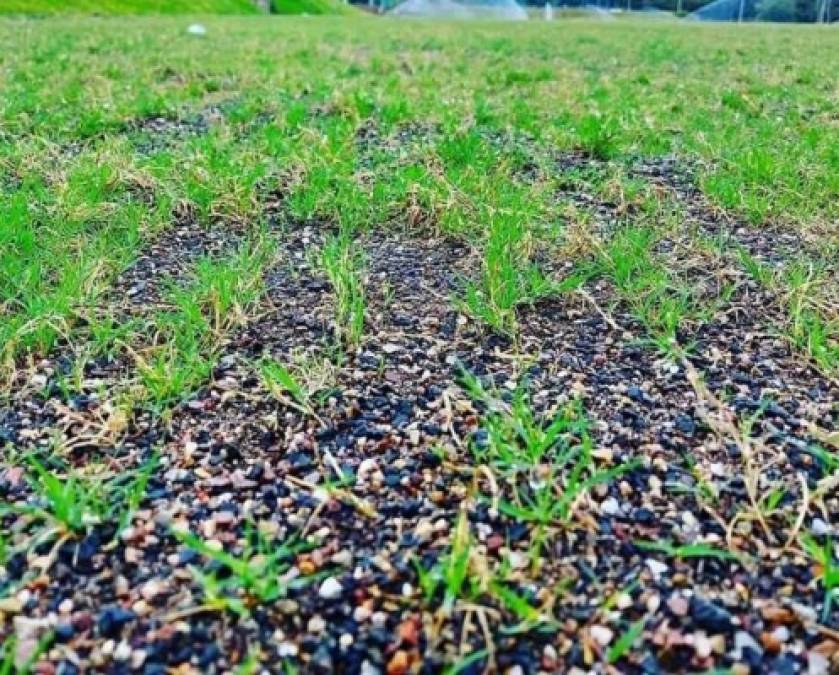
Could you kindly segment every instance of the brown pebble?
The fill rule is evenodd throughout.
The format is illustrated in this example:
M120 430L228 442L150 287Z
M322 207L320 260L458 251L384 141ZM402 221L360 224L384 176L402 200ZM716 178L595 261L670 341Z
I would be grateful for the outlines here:
M790 610L781 606L772 604L764 606L761 610L761 614L764 619L773 623L787 624L796 623L796 615Z
M83 611L73 613L71 620L72 625L77 632L84 632L90 630L94 625L93 617L89 612Z
M760 634L760 641L765 650L771 653L775 654L779 653L782 647L782 644L773 633L765 631Z
M302 560L298 563L298 567L301 573L305 576L313 574L317 571L317 567L312 560L307 558Z
M487 550L490 552L495 552L499 550L504 544L504 540L502 536L498 534L493 534L486 540Z
M397 650L391 659L387 664L386 675L404 675L408 672L409 666L409 659L408 652L404 650Z
M410 646L417 646L419 642L419 627L415 619L411 618L401 623L398 628L398 635L401 642Z

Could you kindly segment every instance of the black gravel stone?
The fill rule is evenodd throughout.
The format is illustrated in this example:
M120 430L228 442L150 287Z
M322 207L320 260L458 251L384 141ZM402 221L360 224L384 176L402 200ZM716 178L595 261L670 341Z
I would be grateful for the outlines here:
M688 436L692 436L696 431L696 425L693 419L687 415L681 414L675 418L674 423L675 426L679 431Z
M100 635L104 637L118 637L121 631L125 626L137 617L133 612L117 606L113 606L104 609L100 614L97 621L98 630Z
M54 632L55 640L58 642L67 642L74 636L75 630L71 623L60 623L55 626Z
M730 613L725 609L713 603L698 597L694 597L691 602L690 607L690 612L691 616L698 626L713 633L718 633L729 632L733 630L732 617Z

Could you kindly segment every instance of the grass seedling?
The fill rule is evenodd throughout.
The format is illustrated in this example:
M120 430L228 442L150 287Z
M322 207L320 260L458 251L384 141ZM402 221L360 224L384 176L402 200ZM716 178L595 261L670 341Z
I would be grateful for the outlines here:
M27 477L36 497L35 503L0 505L0 515L11 514L23 519L23 529L32 531L32 535L24 544L26 550L32 551L42 545L53 542L50 552L40 563L42 573L50 568L63 543L72 540L80 540L98 528L112 526L114 538L126 528L145 497L148 482L157 464L156 455L137 470L110 477L82 476L73 472L57 473L33 456L28 456L29 473ZM6 550L7 555L14 551Z
M506 480L512 494L511 498L500 501L499 509L510 517L537 525L531 558L537 559L549 527L556 525L566 525L573 519L575 506L585 493L596 485L609 482L633 468L635 463L626 463L607 469L599 469L595 465L592 453L593 449L587 422L579 404L568 406L550 419L541 419L532 408L525 389L519 385L509 404L493 393L486 390L476 377L464 371L462 381L466 391L487 409L481 419L486 439L473 440L470 446L477 461L484 463Z
M321 250L318 260L333 289L335 306L335 321L338 334L348 346L357 346L360 342L363 333L366 303L363 279L364 261L363 255L355 247L348 233L343 232L326 240Z
M709 544L703 543L688 544L676 546L669 542L637 541L633 545L642 550L657 551L678 559L699 558L712 558L720 560L728 560L741 561L741 556L730 551L723 550Z
M775 275L771 267L770 267L757 258L751 255L745 247L738 248L738 256L740 263L748 275L763 288L771 288L775 281Z
M519 625L507 630L508 633L525 632L537 626L554 623L553 619L532 605L528 599L512 590L505 584L494 580L490 585L490 592L501 604L505 608L519 620Z
M61 474L55 472L33 456L27 456L29 468L28 480L37 498L36 504L13 504L0 506L0 513L13 513L41 524L41 528L27 544L30 549L49 541L57 540L54 551L67 539L81 539L97 527L110 524L115 525L117 534L128 525L132 516L143 500L150 477L157 465L156 455L136 471L107 478L92 476L82 476L73 472Z
M469 523L465 513L461 512L454 531L449 551L441 556L433 567L427 570L417 563L416 567L420 586L424 593L427 602L434 602L441 588L443 597L441 609L444 616L450 617L457 601L463 597L472 597L476 591L476 584L469 576L471 558L473 554L473 543L469 528Z
M278 544L252 524L248 523L241 552L234 554L215 547L192 533L176 531L175 536L185 545L226 570L224 576L194 568L193 573L204 594L206 604L180 614L189 614L207 611L229 611L240 616L247 616L255 606L269 604L286 597L289 591L307 585L313 578L289 578L285 576L292 568L295 556L305 548L303 544L296 542Z
M257 367L263 386L281 403L315 419L322 423L316 412L316 408L329 396L336 375L334 364L327 358L310 357L298 352L292 354L292 365L286 366L273 358L266 356L258 362Z
M641 636L644 630L646 619L642 618L632 624L618 639L610 648L607 653L607 660L611 665L620 660L632 647Z
M814 536L804 536L801 541L804 551L813 560L816 578L819 579L824 590L824 605L821 618L823 623L829 623L834 601L839 601L839 559L836 555L833 540L827 536L822 544Z

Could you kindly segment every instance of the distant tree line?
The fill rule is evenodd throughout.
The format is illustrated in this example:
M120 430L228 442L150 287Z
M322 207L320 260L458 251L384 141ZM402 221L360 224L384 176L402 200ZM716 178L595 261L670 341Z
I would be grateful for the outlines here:
M747 21L791 22L810 23L839 21L839 0L743 0L743 18ZM639 11L663 11L687 15L721 0L516 0L520 4L541 7L548 1L556 8L565 7L588 7L595 6L606 9L617 9ZM400 4L401 0L349 0L352 4L369 6L390 8ZM739 0L723 0L731 13L727 16L722 11L717 20L736 20L739 14Z
M745 0L743 16L748 20L810 23L820 21L839 21L839 0ZM569 7L594 5L606 8L615 8L637 10L661 10L675 13L680 10L686 15L718 0L550 0L555 7L567 6ZM518 0L522 4L535 5L539 6L544 5L545 0Z
M839 20L839 0L745 0L744 16L755 20L786 22L799 22L834 21ZM647 6L668 11L677 11L678 5L678 0L643 0ZM716 0L682 0L681 6L683 11L689 13L697 10Z

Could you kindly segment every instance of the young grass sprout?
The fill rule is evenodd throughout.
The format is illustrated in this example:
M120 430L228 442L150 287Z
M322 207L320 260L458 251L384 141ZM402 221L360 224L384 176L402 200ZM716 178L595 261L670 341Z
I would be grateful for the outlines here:
M287 367L271 357L264 357L257 364L260 377L265 388L281 403L315 419L323 424L315 409L329 394L335 376L333 364L326 359L307 358L299 354L293 360L293 365Z
M247 616L258 605L266 605L286 597L290 591L312 583L312 578L291 575L296 555L307 548L303 543L292 541L285 543L279 543L248 521L244 535L244 542L239 553L230 553L198 537L190 532L174 531L175 536L184 544L224 570L223 574L213 571L206 572L195 567L191 569L204 594L205 604L180 612L181 616L209 611L229 611L241 617Z
M478 591L475 581L470 575L470 561L473 555L473 542L469 529L469 522L465 513L461 512L454 530L449 551L441 556L430 569L423 568L419 563L415 564L419 579L420 586L424 592L427 602L433 602L442 589L442 612L445 617L450 617L455 607L457 601L465 597L473 597Z
M157 465L157 455L153 457L136 470L106 477L81 475L73 471L57 472L30 454L26 459L29 466L28 480L36 497L33 503L0 505L0 515L12 514L24 519L24 528L34 532L26 543L27 550L33 550L44 543L55 542L51 554L46 558L48 567L61 545L68 540L80 540L96 528L112 526L115 536L129 525L131 518L144 499L148 483Z
M501 477L509 488L510 496L499 501L499 510L514 519L536 526L531 555L535 565L552 527L568 525L573 520L578 503L593 486L608 483L635 467L637 463L629 462L606 469L598 468L594 462L592 441L588 431L588 423L579 404L572 404L546 420L537 415L531 405L525 388L521 385L513 392L510 402L485 389L479 379L465 371L461 380L470 396L485 407L482 423L484 434L474 438L470 446L476 460Z
M814 536L807 535L802 538L801 543L805 552L813 561L816 577L820 582L824 591L824 601L821 619L824 623L829 624L834 603L839 603L839 558L837 554L835 542L828 536L821 544Z
M335 308L335 322L338 333L347 346L356 347L360 342L364 328L366 302L363 278L364 270L364 256L355 246L347 231L328 239L323 246L317 259L333 289Z

